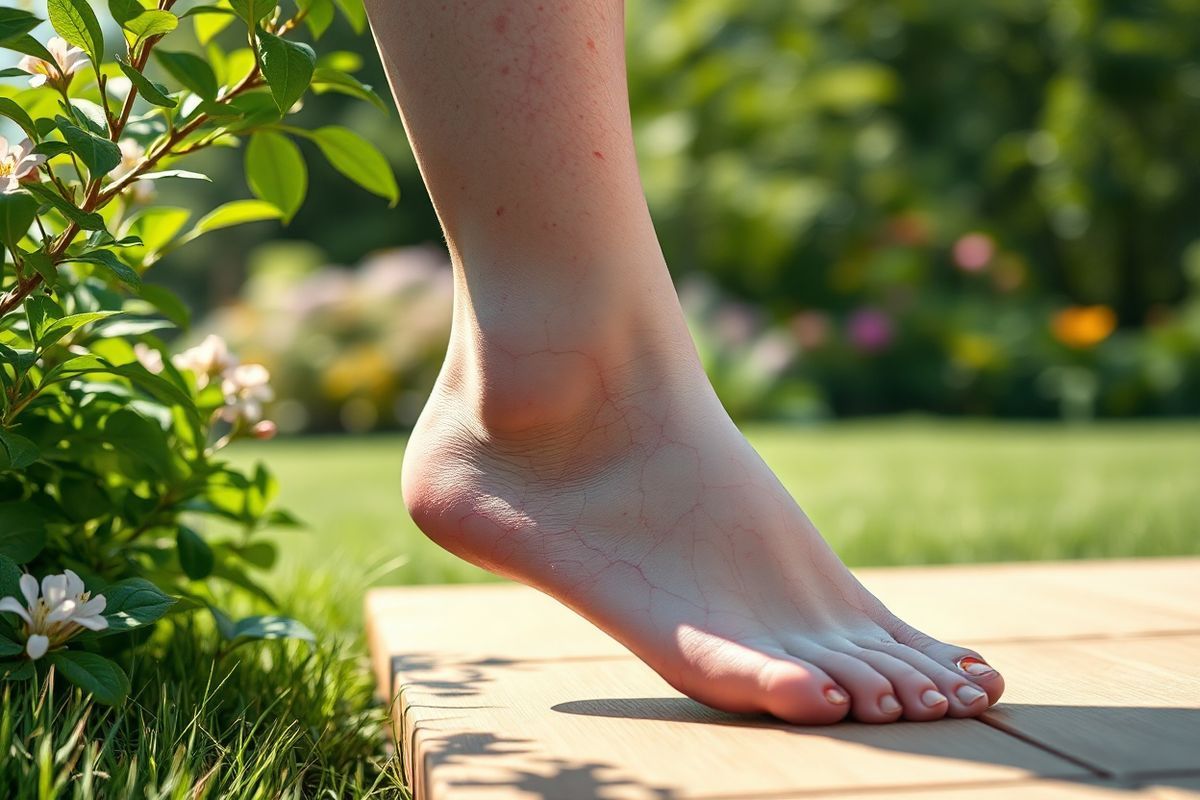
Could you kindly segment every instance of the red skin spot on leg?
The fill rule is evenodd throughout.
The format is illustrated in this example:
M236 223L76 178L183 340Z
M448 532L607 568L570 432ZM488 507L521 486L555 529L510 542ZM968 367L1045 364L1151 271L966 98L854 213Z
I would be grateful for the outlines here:
M596 150L598 151L593 151L592 155L598 159L603 160L604 160L604 154L600 151Z
M508 23L507 17L503 15L498 15L493 21L493 28L497 34L504 34L507 29Z
M508 75L510 72L510 67L506 65L499 70L501 75Z
M498 217L502 216L505 212L505 208L502 206L498 206L495 211L495 215Z
M594 40L589 36L586 41L588 49L593 50L591 51L596 51L596 45Z

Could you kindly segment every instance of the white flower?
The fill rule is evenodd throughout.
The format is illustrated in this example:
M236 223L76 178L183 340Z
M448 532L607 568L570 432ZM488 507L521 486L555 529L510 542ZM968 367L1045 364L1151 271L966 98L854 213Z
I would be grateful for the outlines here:
M196 374L198 387L204 389L212 379L222 375L238 366L238 359L231 354L226 343L221 337L210 334L198 345L174 356L172 362L179 370L189 370Z
M154 374L158 374L162 372L164 368L164 363L161 351L150 347L144 343L140 342L133 345L133 351L137 361L148 371Z
M133 203L145 205L151 203L157 197L157 192L153 180L138 179L126 191Z
M101 615L107 603L102 594L92 597L77 574L68 568L64 573L44 577L40 585L32 575L23 574L18 582L25 601L24 606L16 597L8 596L0 599L0 611L14 613L23 620L27 655L34 660L42 657L48 651L60 646L85 629L99 631L108 627L108 621Z
M33 143L27 138L13 145L0 135L0 193L10 194L18 190L23 179L36 178L35 170L46 161L46 156L32 153Z
M270 379L269 371L262 364L243 364L228 370L223 376L222 387L225 397L225 405L220 411L220 417L227 422L235 423L240 419L252 424L262 419L264 404L274 399L274 392L268 384Z
M81 48L71 46L61 37L52 37L47 43L47 49L54 59L54 64L37 57L26 55L18 63L18 68L32 75L29 81L30 87L39 87L49 82L67 82L74 73L80 69L87 60L87 56Z
M135 140L128 138L122 138L118 144L121 156L120 162L108 175L115 181L132 172L145 156L145 148Z

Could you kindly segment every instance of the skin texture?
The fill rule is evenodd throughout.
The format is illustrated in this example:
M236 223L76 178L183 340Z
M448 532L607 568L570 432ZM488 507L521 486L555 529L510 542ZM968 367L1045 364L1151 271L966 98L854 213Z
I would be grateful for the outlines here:
M553 595L617 638L679 690L709 705L730 711L767 712L798 724L824 724L850 717L867 722L975 716L1000 697L1004 680L976 652L934 640L897 619L851 575L726 414L700 366L652 226L637 171L625 83L623 5L617 0L450 0L367 0L371 24L414 151L446 234L455 272L454 322L446 362L405 454L403 494L413 518L433 540L466 559Z

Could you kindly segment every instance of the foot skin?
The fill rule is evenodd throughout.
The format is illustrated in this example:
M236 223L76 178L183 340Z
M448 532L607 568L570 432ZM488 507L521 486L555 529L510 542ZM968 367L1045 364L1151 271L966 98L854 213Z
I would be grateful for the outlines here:
M623 368L609 370L583 351L507 355L509 370L490 369L488 381L463 379L481 360L452 356L411 440L405 461L404 498L417 524L436 542L477 565L536 587L562 601L619 640L678 690L712 707L733 712L765 712L797 724L830 724L848 717L867 723L977 716L1001 697L1004 681L977 652L932 639L891 614L844 566L724 411L696 362L680 356L630 369L637 359L605 359ZM538 407L565 395L542 391L524 397L522 387L553 385L556 377L563 387L594 387L570 393L577 412ZM507 392L498 372L519 378ZM550 424L532 425L530 418L554 419ZM487 383L487 398L471 387ZM452 354L467 347L459 337Z

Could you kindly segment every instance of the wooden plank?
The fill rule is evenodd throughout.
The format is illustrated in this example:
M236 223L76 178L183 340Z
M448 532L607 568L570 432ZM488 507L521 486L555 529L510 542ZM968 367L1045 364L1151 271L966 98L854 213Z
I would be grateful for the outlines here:
M1047 639L1200 632L1200 559L1157 559L1132 561L938 567L858 570L861 579L901 617L939 639L971 645L1000 640ZM502 584L377 589L367 593L366 614L378 675L390 675L387 660L396 653L412 659L426 653L463 660L507 657L515 651L525 660L625 656L623 647L555 601L527 587ZM456 622L470 626L466 636Z
M1006 678L1007 690L1002 702L984 716L988 723L1117 777L1133 778L1161 773L1200 772L1200 639L1200 635L1134 639L1049 642L989 646L989 657Z
M1155 779L1155 800L1197 800L1200 796L1200 775L1195 776L1160 779Z
M1015 782L1038 776L1087 777L1089 772L975 720L801 728L769 719L716 712L678 694L648 668L632 658L601 660L469 664L467 678L457 664L401 675L402 741L408 742L407 763L419 766L411 776L416 797L440 800L475 798L696 798L777 796L781 793Z
M1123 798L1130 800L1195 800L1200 794L1186 788L1151 786L1132 786L1132 784L1108 781L1043 781L1013 784L1007 783L1000 786L975 786L938 789L928 787L885 792L860 792L840 793L835 797L842 800L1010 800L1017 798L1024 800L1117 800Z
M897 615L933 636L946 641L973 644L999 640L1051 639L1140 635L1151 633L1200 633L1200 558L1152 559L928 567L856 571L862 581Z

